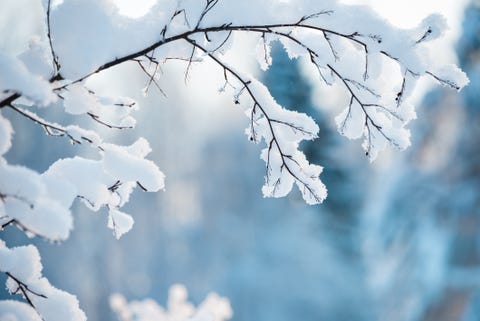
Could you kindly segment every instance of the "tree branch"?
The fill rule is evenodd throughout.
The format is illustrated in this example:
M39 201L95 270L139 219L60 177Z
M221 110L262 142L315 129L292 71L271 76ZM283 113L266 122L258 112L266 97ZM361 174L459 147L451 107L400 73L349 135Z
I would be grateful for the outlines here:
M369 123L388 141L394 146L399 147L395 140L390 137L383 131L381 126L374 121L371 116L366 109L366 107L378 107L384 110L389 110L384 106L375 104L371 104L363 103L356 94L350 86L349 83L355 84L357 82L353 82L350 80L345 78L334 68L331 65L327 64L328 68L341 80L349 92L352 98L358 103L362 110L365 116L365 127L367 128L369 135L369 142L367 152L367 157L369 154L368 150L370 150L371 144L371 138L370 140L371 131ZM401 119L391 111L389 111L389 114L394 115L399 119ZM363 85L359 88L366 90ZM351 107L352 99L350 103L350 109ZM373 94L373 92L367 91Z
M51 10L51 0L48 0L47 6L47 10L46 14L47 18L47 36L49 43L51 53L52 57L52 63L54 72L54 76L59 76L61 77L57 80L63 79L64 78L60 76L60 71L61 66L58 60L58 57L55 52L52 41L51 32L50 14Z
M30 294L46 299L47 299L47 296L45 295L32 290L28 287L28 285L21 281L10 273L11 272L5 272L5 274L15 282L16 282L17 286L17 290L13 292L13 294L17 294L19 290L20 291L30 306L41 316L37 310L30 297Z
M250 85L250 81L244 79L235 71L224 63L212 53L194 41L188 38L185 39L185 40L206 54L225 71L227 71L241 83L248 94L253 101L255 106L257 106L267 121L269 130L272 136L272 139L270 143L269 154L274 144L282 160L281 171L285 168L290 175L306 190L307 190L314 199L319 203L322 201L322 197L316 193L310 185L299 177L294 172L287 162L291 160L291 156L283 152L280 144L276 135L273 123L278 122L269 116L249 86ZM268 174L269 163L267 160L267 176ZM286 122L281 124L289 126ZM297 167L298 163L296 163Z
M48 136L64 137L64 136L68 137L73 144L82 144L82 142L76 138L65 128L60 125L49 122L41 118L36 114L20 108L14 106L10 104L8 107L25 117L42 126L47 134ZM83 136L80 136L80 139L89 143L93 143L93 141L87 137ZM114 126L103 123L102 124L112 128ZM98 150L103 150L102 146L97 146ZM100 121L92 116L96 121L101 122Z

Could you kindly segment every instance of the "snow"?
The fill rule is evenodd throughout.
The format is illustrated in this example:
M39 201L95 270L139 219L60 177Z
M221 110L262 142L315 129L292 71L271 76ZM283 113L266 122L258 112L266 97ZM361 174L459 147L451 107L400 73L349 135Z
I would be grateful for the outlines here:
M188 297L188 292L185 286L180 284L175 284L170 287L167 305L165 309L152 299L147 299L140 301L134 301L128 302L121 294L115 294L110 297L110 305L112 309L116 314L120 321L168 321L172 320L179 321L225 321L232 318L233 312L228 299L220 296L215 293L209 293L205 299L196 307L191 303L187 301Z
M35 36L30 39L29 46L28 50L25 51L17 57L23 62L29 71L33 74L43 77L44 79L48 79L51 75L52 71L51 55L48 51L48 46L44 43L40 37Z
M64 103L65 111L70 114L75 115L89 114L93 119L109 127L129 128L133 128L136 122L134 118L130 116L130 112L138 109L137 104L132 99L126 98L116 98L100 96L95 95L92 91L88 90L84 85L70 85L68 90L64 95Z
M37 313L32 307L25 303L17 301L9 300L0 301L0 320L5 321L42 321L41 317Z
M118 239L124 234L128 232L133 226L134 222L133 218L129 215L120 211L112 208L109 212L108 222L107 226L114 231L114 236Z
M339 132L350 139L363 139L362 145L371 162L389 145L403 150L411 144L407 124L417 116L409 98L419 77L426 76L458 91L469 83L467 76L455 65L436 65L431 42L444 34L447 27L445 19L439 15L430 15L415 28L399 29L365 6L344 6L335 1L291 0L273 2L268 0L236 1L161 0L148 4L149 10L137 14L138 19L126 15L121 6L109 0L54 1L51 10L51 39L46 35L45 14L41 17L43 24L29 40L29 46L17 54L0 48L0 105L42 127L52 136L67 137L72 143L90 146L88 157L79 155L57 159L43 174L9 162L3 157L11 147L14 129L4 113L0 114L0 223L19 227L29 236L39 236L51 241L65 241L73 228L72 205L77 197L91 211L108 208L108 225L117 239L133 227L134 219L120 209L128 202L135 187L152 193L165 188L165 176L154 162L145 158L152 150L148 141L141 137L128 147L109 142L96 130L70 122L64 126L40 117L37 108L48 107L58 101L72 118L87 116L90 126L114 130L132 128L137 124L131 113L140 107L131 98L105 96L89 88L89 82L94 75L122 63L133 63L144 71L150 83L161 78L163 65L171 58L188 61L188 67L207 60L223 74L225 82L222 89L244 108L248 121L247 135L252 142L265 144L260 155L266 166L263 193L264 197L285 197L296 184L306 204L320 204L327 196L327 189L320 179L323 167L309 162L299 147L303 141L316 139L320 128L308 115L287 109L276 102L266 87L257 79L228 61L229 50L233 50L234 34L247 33L253 40L251 57L266 71L272 63L271 43L281 41L289 57L309 61L326 85L339 85L350 98L348 106L335 119ZM35 309L44 320L86 320L76 297L53 287L41 274L40 256L34 246L26 246L9 249L0 241L0 271L11 274L6 286L13 293L24 283L30 288ZM197 308L187 301L186 287L172 286L166 310L151 301L128 303L118 295L111 303L122 319L170 318L221 321L233 316L228 301L212 294ZM24 318L31 310L20 304L1 302L7 310L16 310L8 318ZM56 75L52 57L53 50L58 56L60 67ZM22 96L8 104L9 97ZM42 0L44 10L49 2Z
M32 73L22 61L15 57L6 54L0 51L0 92L8 92L19 93L41 105L47 105L55 101L56 101L56 96L52 93L50 85L48 81L41 77Z
M41 182L39 174L25 167L8 165L6 161L2 158L0 158L0 189L4 195L16 196L19 199L24 200L28 203L32 202L45 192L45 187Z
M418 28L420 32L417 43L429 41L436 39L444 35L445 32L448 27L445 17L439 14L432 14L425 18L420 24Z
M103 159L105 171L113 177L121 181L129 182L138 182L148 191L158 191L164 188L164 175L152 161L144 159L150 149L146 140L140 138L140 141L133 144L134 145L126 148L110 144L106 144L102 145L103 149Z
M81 142L87 141L92 147L99 148L101 143L102 143L102 139L98 133L92 130L87 130L76 125L69 125L64 128L65 130L68 134L74 141Z
M469 80L466 74L460 69L456 65L450 64L449 65L445 65L436 69L434 73L436 77L440 78L440 82L441 84L452 88L458 91L469 84Z
M9 218L17 220L30 234L41 235L51 240L64 240L68 238L69 234L73 227L72 215L68 209L74 198L71 187L60 181L43 177L39 174L25 167L8 165L4 159L0 158L0 189L4 195L3 202L3 207Z
M10 274L7 280L7 286L10 292L16 292L18 287L23 287L26 294L32 302L35 307L35 311L39 314L40 319L55 321L69 320L76 321L82 321L86 320L86 316L79 307L76 297L63 291L57 289L51 285L41 274L42 266L37 248L32 245L16 247L9 249L4 242L0 240L0 271L6 273ZM2 301L7 303L1 303L8 309L14 308L18 316L22 317L28 314L31 314L31 310L20 304L13 304L8 301ZM35 320L36 316L31 318Z
M65 100L64 106L66 112L75 115L79 115L84 114L90 111L95 105L97 101L96 97L88 92L84 86L77 85L75 86L71 86L64 96Z
M258 143L263 139L268 147L262 150L261 157L266 164L265 184L262 188L263 196L268 197L285 197L291 190L294 183L296 183L305 201L311 205L320 203L326 198L327 192L326 188L319 178L323 167L311 164L307 161L304 154L298 150L299 143L303 140L311 140L317 137L319 129L317 124L308 115L285 109L278 104L270 94L267 88L252 76L244 75L243 79L248 88L239 94L247 95L254 107L247 109L246 114L250 119L250 125L245 132L253 141Z
M62 159L57 161L49 167L46 174L69 182L75 189L77 195L81 196L86 206L97 212L103 204L109 204L110 194L107 183L105 181L106 176L101 162L83 158L76 156L77 157ZM88 176L84 174L88 172Z
M115 5L109 1L85 0L66 1L52 10L52 24L53 44L60 59L62 75L68 79L76 79L94 70L106 62L140 49L149 44L158 41L159 33L161 29L170 18L176 8L176 1L158 1L148 14L139 19L128 18L119 13Z
M11 141L13 133L13 129L10 122L9 123L8 119L4 118L0 112L0 157L4 154L10 149L12 144Z
M64 207L56 201L52 199L39 198L32 206L19 199L12 198L4 203L5 212L9 214L9 217L18 221L27 229L27 235L34 236L40 235L54 241L65 240L69 237L70 232L73 228L73 219L70 210Z
M350 139L355 139L359 138L363 135L364 131L365 123L365 115L360 105L357 101L353 101L351 105L343 110L335 119L338 129L339 133L345 136Z

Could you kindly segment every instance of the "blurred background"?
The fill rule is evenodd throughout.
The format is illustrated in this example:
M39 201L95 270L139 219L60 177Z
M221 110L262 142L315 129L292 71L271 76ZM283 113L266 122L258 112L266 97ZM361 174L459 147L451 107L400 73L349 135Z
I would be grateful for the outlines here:
M168 98L153 89L144 97L138 89L149 80L135 67L126 65L94 80L93 85L101 91L135 97L142 107L136 115L138 127L128 133L97 128L111 141L128 145L141 135L150 141L153 151L150 156L167 175L166 191L155 194L136 191L124 210L135 218L134 228L117 242L108 228L106 211L91 213L78 202L74 205L75 228L69 240L59 245L35 239L43 259L44 273L55 286L76 295L90 320L116 320L109 307L108 297L115 292L123 293L130 300L151 297L163 304L170 286L175 283L186 284L193 302L199 303L209 291L215 291L231 300L235 321L289 321L293 320L354 321L480 321L480 2L450 2L456 5L446 8L452 29L438 58L453 61L453 52L459 57L457 62L472 81L460 94L438 87L432 90L424 82L416 95L418 119L412 122L412 147L403 152L388 150L372 165L366 159L358 141L349 141L337 134L333 117L340 109L341 93L326 91L301 62L289 60L278 44L273 47L273 65L267 72L258 74L281 105L307 113L316 119L321 128L320 139L302 145L309 161L326 167L321 177L329 190L329 196L322 206L306 206L297 190L285 199L264 199L261 195L265 163L258 158L261 147L250 143L244 133L248 120L228 95L215 95L220 85L204 66L195 66L186 85L183 80L185 65L172 63L165 68L160 83ZM14 146L6 157L10 163L21 164L42 172L56 159L77 154L88 155L90 151L46 135L28 121L5 111L16 131ZM1 234L9 247L28 243L22 232L10 227ZM53 108L44 111L49 118L63 123L62 115ZM418 22L426 15L410 6L410 17L419 15ZM454 42L454 51L445 49ZM9 297L2 290L0 298Z

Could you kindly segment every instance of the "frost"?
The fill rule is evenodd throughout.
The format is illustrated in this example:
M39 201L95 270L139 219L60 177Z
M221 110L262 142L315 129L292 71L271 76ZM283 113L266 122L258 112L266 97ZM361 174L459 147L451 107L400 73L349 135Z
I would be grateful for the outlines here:
M160 1L144 16L139 19L130 19L121 15L111 1L85 0L65 1L52 10L52 25L53 43L59 57L62 68L62 75L69 79L76 79L94 70L106 62L140 49L158 40L159 33L177 8L177 1ZM177 27L178 31L180 27L185 25L182 21ZM175 28L170 28L173 33Z

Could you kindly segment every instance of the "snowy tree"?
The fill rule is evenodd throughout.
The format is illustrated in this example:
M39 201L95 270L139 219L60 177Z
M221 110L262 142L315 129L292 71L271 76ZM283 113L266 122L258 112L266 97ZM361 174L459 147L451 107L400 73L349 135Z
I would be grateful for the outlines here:
M438 15L428 16L416 29L399 30L377 16L369 8L341 5L332 0L318 2L313 0L236 2L224 0L193 1L159 0L144 17L134 19L123 17L111 1L79 0L51 1L43 0L44 28L30 41L29 48L19 53L6 50L0 51L0 227L16 226L29 235L57 242L67 239L73 227L71 205L77 198L91 211L108 208L108 225L118 239L133 227L133 218L121 210L136 187L144 191L155 192L164 188L164 175L154 163L145 157L152 151L147 140L142 138L127 146L110 143L95 130L81 127L73 122L67 125L41 117L43 110L54 108L77 119L88 117L93 123L114 130L126 130L137 125L131 114L139 105L131 98L106 96L91 85L90 80L110 69L123 64L135 64L146 76L145 94L153 87L164 95L169 94L161 87L162 68L172 60L184 61L186 82L194 65L210 62L212 73L222 74L223 82L218 84L219 90L232 97L232 104L242 107L248 119L247 136L252 142L265 144L260 156L266 163L263 195L267 197L284 197L296 184L307 204L319 204L326 198L327 190L319 177L323 167L310 163L299 149L300 142L317 138L319 127L309 116L280 106L256 77L242 69L230 54L239 35L245 34L257 44L251 48L262 70L268 69L272 61L270 50L273 42L279 41L290 58L307 59L318 72L320 82L341 85L350 98L344 111L335 118L339 133L350 139L362 138L365 153L371 161L388 145L404 150L410 143L407 125L416 115L408 99L418 79L423 76L431 77L443 85L459 91L469 81L455 65L437 66L428 42L441 36L446 28L445 19ZM7 289L12 294L21 294L26 302L1 301L1 316L17 320L86 320L75 297L52 286L43 276L38 250L32 245L10 248L0 242L0 269L7 277ZM6 115L28 119L33 125L42 127L48 135L66 139L75 145L90 146L90 157L78 156L59 158L43 174L8 162L4 156L12 147L13 126Z

